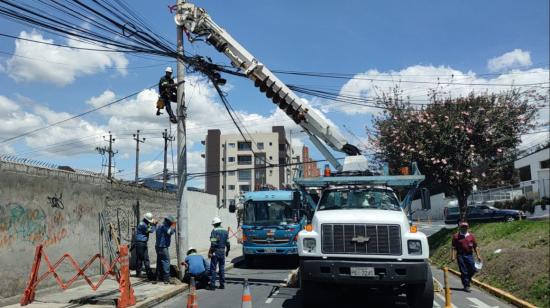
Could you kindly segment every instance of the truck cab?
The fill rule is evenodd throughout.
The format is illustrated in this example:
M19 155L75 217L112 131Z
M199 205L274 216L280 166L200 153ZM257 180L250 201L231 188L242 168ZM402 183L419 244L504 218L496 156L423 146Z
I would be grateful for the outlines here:
M388 184L405 184L412 176L366 176L352 179L348 177L321 178L316 180L309 180L317 185L324 183L321 196L310 224L299 233L297 242L300 264L300 282L305 306L316 306L323 288L328 285L383 290L394 293L400 291L406 293L410 307L432 307L433 299L433 284L430 266L428 261L429 251L427 237L412 224L403 208L407 200L400 202L390 185L379 185L385 181ZM304 185L308 185L307 180L297 181ZM409 183L416 186L414 178ZM413 192L406 199L412 198Z
M244 197L243 220L242 228L243 236L243 254L247 263L253 262L253 259L260 256L276 255L283 256L297 256L297 252L296 241L298 232L303 229L306 223L306 218L300 203L299 192L290 190L277 190L273 191L258 191L246 193Z

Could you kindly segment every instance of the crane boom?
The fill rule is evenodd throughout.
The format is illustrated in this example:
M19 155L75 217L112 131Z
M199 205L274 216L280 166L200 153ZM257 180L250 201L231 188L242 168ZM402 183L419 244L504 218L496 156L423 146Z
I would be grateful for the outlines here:
M336 127L334 127L308 106L274 74L241 45L226 31L215 23L205 10L187 2L182 4L177 8L175 20L178 25L183 26L187 33L199 37L204 37L206 41L230 59L232 66L240 70L269 98L309 135L311 140L327 159L338 169L342 169L342 167L330 152L322 144L319 139L334 150L352 156L361 155L360 149L349 143Z

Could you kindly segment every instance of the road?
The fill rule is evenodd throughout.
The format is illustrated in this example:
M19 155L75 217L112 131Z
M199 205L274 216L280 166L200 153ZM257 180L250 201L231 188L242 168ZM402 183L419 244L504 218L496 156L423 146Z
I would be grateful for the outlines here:
M276 308L280 307L289 308L297 308L302 307L302 301L300 289L282 286L292 270L297 267L297 261L288 259L281 261L272 257L255 263L253 267L246 267L242 262L236 264L235 268L226 273L227 279L225 290L218 289L214 291L201 290L197 291L199 307L241 307L241 298L243 290L243 278L249 278L253 307ZM388 298L374 291L367 292L357 289L335 289L319 295L324 297L324 307L358 307L357 303L363 303L360 307L386 307L407 308L405 295L397 295L393 298ZM513 307L494 297L476 288L472 288L472 293L466 293L461 290L460 280L452 275L449 275L449 282L452 289L452 298L453 308L472 307L470 308ZM158 307L167 308L184 307L187 301L187 293L162 303ZM419 225L420 230L430 235L438 231L444 224L435 222L430 225ZM444 293L435 293L434 307L444 307ZM443 282L443 272L436 268L432 268L434 278L438 281Z

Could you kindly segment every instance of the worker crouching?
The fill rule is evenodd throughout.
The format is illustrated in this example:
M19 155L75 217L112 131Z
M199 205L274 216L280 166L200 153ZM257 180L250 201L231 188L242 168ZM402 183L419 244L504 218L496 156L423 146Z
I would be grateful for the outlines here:
M209 279L208 270L210 266L203 256L199 255L195 248L190 248L187 252L187 256L183 263L186 268L186 272L184 276L183 281L188 284L190 283L190 279L192 276L195 280L197 289L202 288L208 287L209 283Z

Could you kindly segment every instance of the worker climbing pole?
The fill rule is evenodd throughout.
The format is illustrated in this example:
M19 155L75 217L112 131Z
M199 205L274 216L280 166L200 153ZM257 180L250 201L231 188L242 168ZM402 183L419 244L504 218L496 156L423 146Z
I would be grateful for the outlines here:
M177 102L177 86L174 82L172 76L172 72L173 72L171 67L167 67L165 70L165 75L161 77L158 85L159 87L159 98L156 105L157 109L156 116L162 115L161 114L160 110L165 108L168 114L170 121L175 124L177 123L177 119L172 110L171 105L172 102Z

